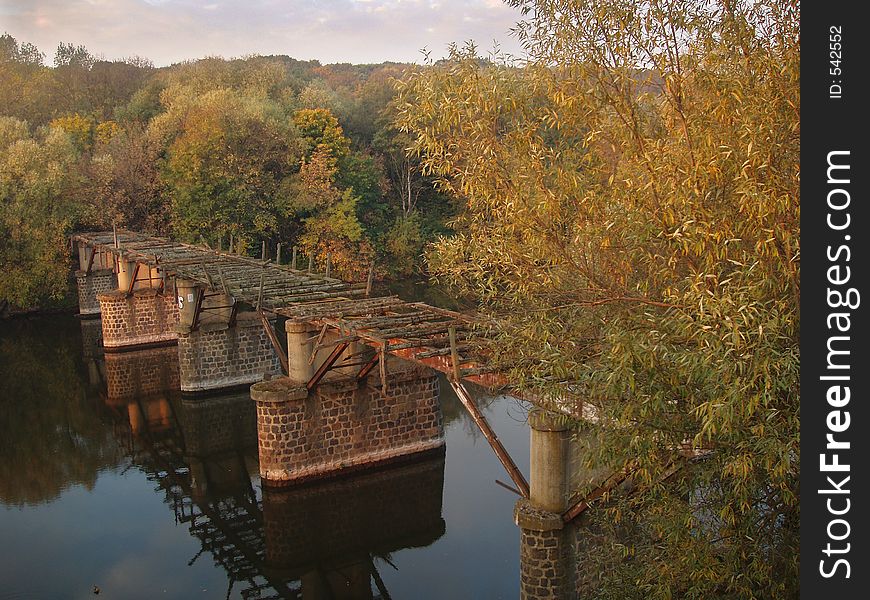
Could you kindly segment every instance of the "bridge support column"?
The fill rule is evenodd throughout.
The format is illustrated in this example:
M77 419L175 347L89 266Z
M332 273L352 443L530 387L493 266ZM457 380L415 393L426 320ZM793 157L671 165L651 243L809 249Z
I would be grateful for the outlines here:
M75 271L79 304L79 315L85 317L96 316L100 314L100 305L98 295L117 289L117 282L111 259L108 255L98 252L91 258L92 249L79 242L78 247L79 269Z
M156 289L136 289L131 295L125 290L118 290L98 295L102 317L103 344L106 350L132 349L137 347L167 345L174 344L178 337L175 328L178 322L178 310L173 296L169 293L165 294Z
M552 414L536 408L528 415L531 431L530 498L517 501L514 513L515 522L520 528L521 572L520 591L522 600L572 598L576 596L573 560L573 533L571 527L563 523L562 514L567 508L569 479L568 474L568 428Z
M442 418L438 396L438 379L431 371L423 372L402 360L390 363L388 393L384 395L374 375L368 385L358 383L355 377L323 380L310 394L303 383L286 377L252 385L251 397L257 404L257 415L260 473L264 486L278 487L355 471L390 462L405 460L412 456L442 450L444 443Z
M288 378L303 385L310 380L319 365L317 361L309 365L309 360L315 343L311 338L317 335L317 329L306 323L300 323L287 320L284 325L287 338L287 353L289 370Z
M269 377L281 375L280 362L272 347L271 342L258 315L251 312L239 312L232 327L220 320L200 322L195 330L181 325L178 329L178 348L182 392L203 392L249 385Z

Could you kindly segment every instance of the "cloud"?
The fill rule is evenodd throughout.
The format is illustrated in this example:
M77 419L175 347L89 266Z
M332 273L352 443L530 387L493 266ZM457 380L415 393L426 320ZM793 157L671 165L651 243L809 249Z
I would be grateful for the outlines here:
M2 9L4 28L19 40L36 44L50 59L59 41L83 44L93 53L111 59L134 55L146 56L160 65L211 55L230 57L254 54L285 54L301 59L317 59L323 62L345 62L420 61L420 48L430 48L434 58L441 57L449 43L473 40L486 50L496 39L506 51L519 53L518 42L507 33L521 17L517 11L496 0L305 0L291 2L275 0L6 0Z

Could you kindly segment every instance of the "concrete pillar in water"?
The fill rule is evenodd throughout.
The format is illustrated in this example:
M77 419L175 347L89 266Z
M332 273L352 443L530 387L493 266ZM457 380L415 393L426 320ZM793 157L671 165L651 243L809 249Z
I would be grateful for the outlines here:
M317 335L317 330L306 323L300 323L287 320L284 325L287 336L288 378L295 382L304 384L310 380L319 365L317 359L310 365L309 361L315 341L310 338Z
M204 290L195 282L176 277L175 284L179 314L179 329L188 332L191 330L199 296Z
M576 596L575 581L572 557L573 553L571 528L563 523L562 514L567 509L568 491L568 429L554 414L535 408L528 417L531 431L530 462L530 498L518 500L514 513L515 523L521 528L520 551L521 572L520 593L521 600L572 598Z
M567 509L568 483L568 446L567 425L555 415L536 408L529 414L529 423L531 432L530 455L530 498L534 506L540 509L560 514Z

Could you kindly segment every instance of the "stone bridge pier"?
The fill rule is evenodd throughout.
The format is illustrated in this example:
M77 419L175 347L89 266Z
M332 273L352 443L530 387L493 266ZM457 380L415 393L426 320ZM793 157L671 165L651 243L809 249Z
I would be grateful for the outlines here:
M248 387L253 383L281 373L280 363L258 314L240 309L235 300L226 294L212 292L196 282L166 275L161 268L126 260L121 256L117 258L115 271L110 267L115 261L112 254L80 246L80 262L84 263L78 272L80 311L83 315L101 316L102 344L107 353L136 351L178 344L172 349L177 365L179 383L181 391L196 393ZM267 321L274 328L275 317Z
M205 287L184 279L175 279L175 285L179 310L179 322L176 328L182 392L208 392L220 389L245 388L256 382L282 374L280 362L264 326L263 319L255 312L240 310L235 300L226 294L208 291ZM275 321L274 317L266 319L270 328L274 329Z
M78 295L80 316L85 317L99 316L101 309L98 295L117 290L117 280L114 270L114 259L112 255L88 246L82 242L77 243L79 266L75 273Z
M529 414L530 437L530 474L529 497L519 500L515 506L514 519L520 530L520 596L522 600L557 599L572 599L578 597L580 587L588 582L589 574L584 571L581 559L584 547L588 546L588 531L572 516L578 500L599 492L615 471L605 466L592 471L583 465L583 460L595 442L593 433L569 429L567 417L536 407Z
M264 487L281 487L391 463L402 462L426 455L444 453L444 437L437 376L434 371L394 357L387 357L384 371L389 381L384 385L380 374L359 369L359 364L367 362L375 352L362 344L351 344L340 353L333 369L321 377L331 354L326 349L311 359L317 329L287 320L285 327L288 343L289 376L255 384L251 389L251 398L256 402L260 471ZM329 335L320 340L329 344ZM349 363L357 366L341 367Z
M174 329L178 321L178 314L173 293L167 287L168 282L159 268L128 261L120 257L117 261L115 288L98 294L99 308L102 316L103 346L109 352L174 344L178 336Z

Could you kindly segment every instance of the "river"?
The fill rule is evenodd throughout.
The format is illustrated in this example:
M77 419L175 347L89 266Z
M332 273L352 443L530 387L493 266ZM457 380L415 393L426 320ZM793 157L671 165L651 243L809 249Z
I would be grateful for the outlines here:
M494 482L510 480L445 381L440 389L446 440L446 458L275 494L259 486L255 430L250 427L251 403L244 393L191 400L176 392L117 400L107 396L105 359L93 348L94 324L68 315L0 321L0 598L106 598L301 598L304 586L307 598L517 598L519 593L519 531L511 519L516 496ZM479 396L477 402L522 471L528 474L529 434L523 407L514 399ZM226 445L227 433L204 425L213 411L230 411L232 445Z

